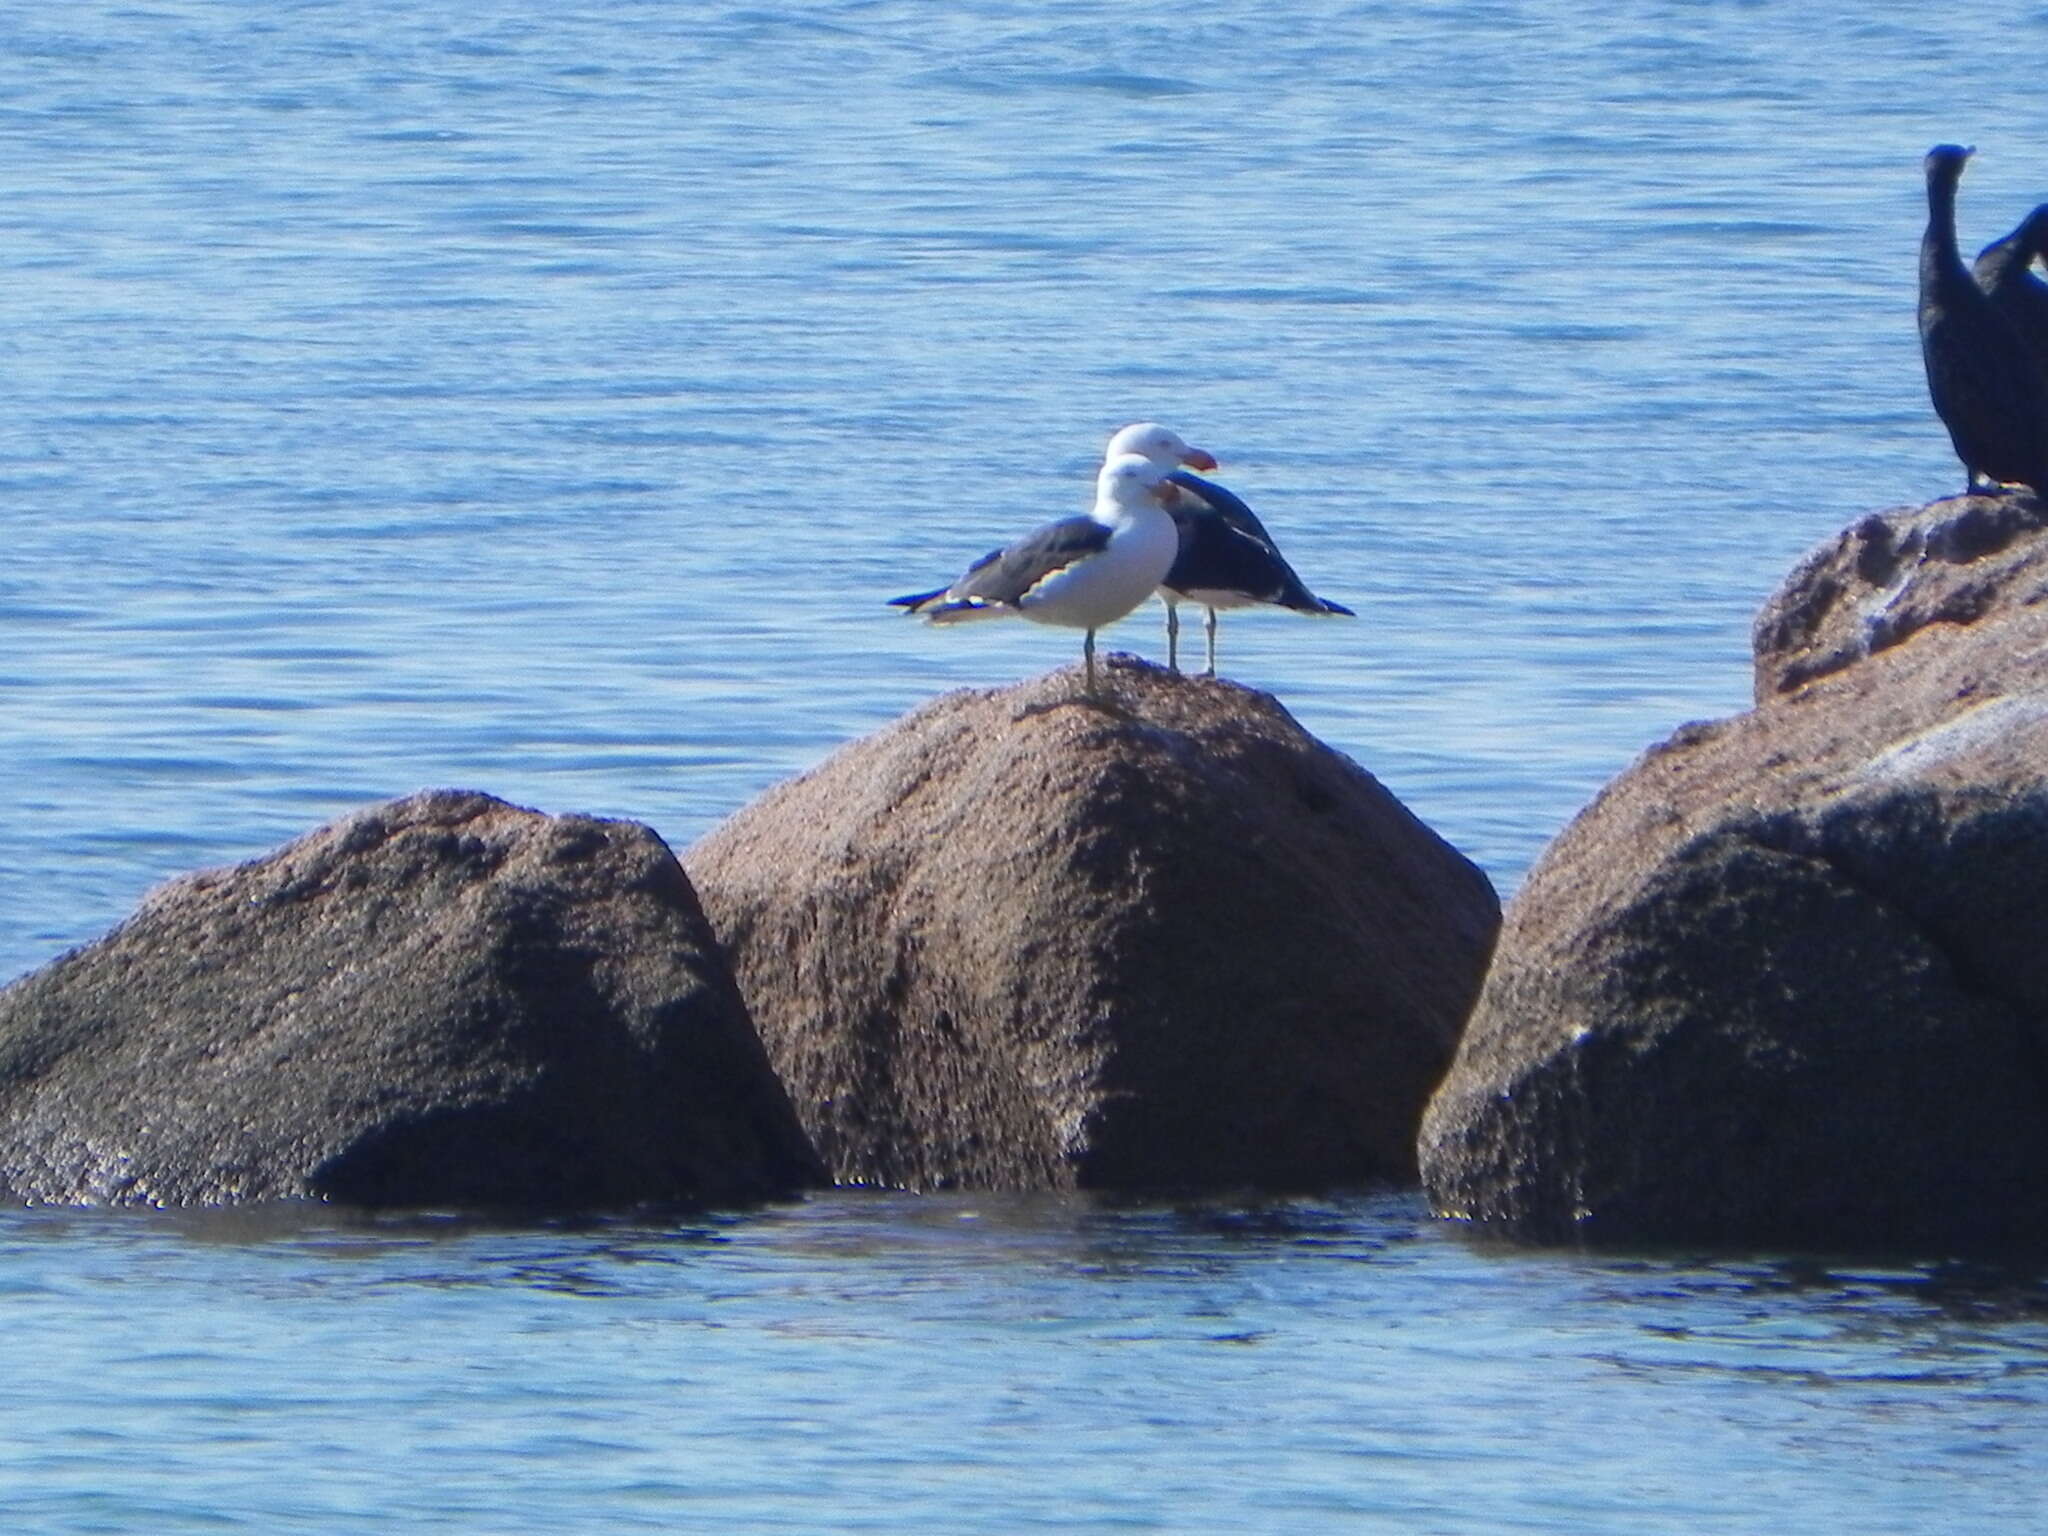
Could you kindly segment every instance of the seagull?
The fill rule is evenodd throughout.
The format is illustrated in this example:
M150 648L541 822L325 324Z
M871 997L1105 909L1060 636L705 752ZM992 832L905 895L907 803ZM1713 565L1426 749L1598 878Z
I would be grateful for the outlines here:
M1207 676L1215 676L1218 610L1264 604L1314 616L1355 616L1350 607L1313 595L1281 554L1265 528L1241 498L1219 485L1182 470L1167 476L1179 495L1170 509L1181 531L1181 549L1160 591L1168 613L1169 665L1177 670L1178 600L1187 599L1206 607Z
M1175 558L1179 533L1164 504L1172 492L1162 469L1142 454L1132 453L1109 458L1098 475L1096 501L1089 513L1052 522L977 560L947 588L890 599L890 603L937 625L1013 615L1039 622L1083 629L1087 694L1095 696L1095 632L1134 611L1157 589Z
M1175 492L1167 507L1179 528L1180 549L1158 594L1166 606L1170 669L1178 671L1179 603L1185 599L1206 607L1207 675L1215 676L1218 610L1264 604L1316 616L1355 616L1349 607L1315 596L1292 569L1255 513L1232 492L1188 470L1214 470L1219 466L1211 452L1188 445L1180 435L1158 423L1143 422L1124 427L1111 438L1105 456L1139 452L1164 471Z

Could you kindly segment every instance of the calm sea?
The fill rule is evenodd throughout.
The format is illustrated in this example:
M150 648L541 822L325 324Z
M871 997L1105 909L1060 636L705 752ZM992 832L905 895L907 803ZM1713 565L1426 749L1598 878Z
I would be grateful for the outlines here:
M2000 235L2048 191L2039 73L2048 9L1665 4L830 3L744 7L397 0L0 6L0 977L100 934L166 875L253 855L354 806L437 783L650 822L679 848L769 784L948 686L1004 683L1076 657L1076 636L1017 624L931 632L881 606L1041 519L1078 509L1109 430L1151 416L1213 450L1312 585L1360 618L1226 617L1223 671L1276 695L1512 890L1540 847L1598 786L1676 724L1745 705L1749 616L1798 554L1862 512L1961 488L1962 475L1925 403L1912 317L1922 152L1944 138L1980 146L1961 196L1966 246ZM502 1230L449 1218L350 1224L331 1214L0 1213L0 1528L39 1532L391 1530L1950 1531L2037 1527L2048 1460L2048 1286L1924 1260L1495 1252L1429 1222L1412 1196L1192 1208L846 1195L713 1223ZM1110 642L1160 656L1156 611Z

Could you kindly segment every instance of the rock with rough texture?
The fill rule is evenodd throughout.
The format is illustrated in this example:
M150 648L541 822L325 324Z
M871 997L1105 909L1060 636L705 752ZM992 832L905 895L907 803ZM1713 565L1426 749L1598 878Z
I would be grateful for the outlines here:
M1910 639L1931 624L1969 625L1997 608L2031 605L2048 595L2048 511L2032 495L1967 495L1865 517L1806 556L1759 613L1753 632L1756 700L1761 703Z
M1297 1186L1414 1177L1414 1125L1474 996L1499 919L1487 879L1418 821L1366 772L1308 736L1271 698L1225 682L1179 677L1119 655L1106 668L1104 704L1086 702L1073 667L1011 689L949 693L761 798L684 854L779 1072L836 1179L889 1186L991 1188Z
M2048 1235L2048 611L2037 585L2048 543L2026 500L1971 497L1865 520L1800 567L1757 624L1759 708L1723 722L1685 727L1618 778L1550 847L1510 905L1495 963L1454 1065L1424 1119L1423 1177L1438 1210L1528 1237L1866 1246L2039 1246Z
M614 1206L642 1202L739 1202L789 1193L820 1175L680 867L655 833L637 823L535 814L480 794L437 790L349 816L255 862L171 881L114 932L0 991L0 1190L30 1202L191 1204L302 1196L374 1205Z

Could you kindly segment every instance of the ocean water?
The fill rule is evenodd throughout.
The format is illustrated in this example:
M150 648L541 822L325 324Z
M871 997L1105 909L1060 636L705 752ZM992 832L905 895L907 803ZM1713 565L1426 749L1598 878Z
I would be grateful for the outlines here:
M12 1531L921 1531L2018 1531L2038 1528L2048 1295L2038 1282L1953 1265L1488 1252L1427 1219L1412 1196L1164 1210L1045 1199L847 1195L695 1226L613 1224L536 1233L407 1218L352 1225L273 1211L149 1216L35 1211L0 1221L0 1302L33 1367L0 1382L0 1490Z
M1922 152L1941 139L1980 147L1961 194L1965 245L1994 239L2048 192L2036 77L2048 9L1727 5L860 3L740 7L389 0L81 4L8 10L0 68L0 977L103 933L163 877L260 853L338 813L430 784L648 821L680 848L759 791L948 686L1000 684L1076 658L1075 636L1022 624L930 631L883 606L1038 521L1080 508L1107 433L1149 416L1213 450L1312 586L1360 617L1225 616L1223 672L1271 692L1512 890L1541 846L1599 786L1677 724L1745 706L1749 617L1799 553L1863 512L1960 489L1962 474L1926 404L1912 320ZM324 1210L225 1214L1 1213L0 1513L8 1530L1490 1530L2017 1529L2038 1521L2048 1350L2041 1277L1888 1259L1497 1252L1430 1222L1409 1194L1179 1208L843 1195L714 1221L499 1229L449 1216L364 1223ZM1161 657L1156 610L1106 638Z

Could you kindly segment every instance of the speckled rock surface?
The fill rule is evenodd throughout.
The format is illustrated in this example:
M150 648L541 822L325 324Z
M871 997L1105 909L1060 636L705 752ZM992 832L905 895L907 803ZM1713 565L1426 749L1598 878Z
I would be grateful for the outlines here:
M1270 697L1224 682L1176 676L1119 655L1104 670L1107 704L1082 700L1077 667L1007 689L949 693L762 797L683 855L778 1069L835 1178L893 1186L1190 1188L1414 1179L1414 1125L1474 996L1499 919L1485 876L1420 823L1363 769L1309 737Z
M2033 496L2019 490L2008 494L1961 496L1867 516L1807 554L1760 612L1753 628L1756 698L1761 703L1910 639L1931 624L1969 625L1990 612L2038 605L2048 593L2048 512Z
M1548 849L1510 905L1494 965L1453 1067L1424 1119L1424 1180L1439 1211L1527 1237L1894 1247L2039 1246L2048 1232L2048 606L2038 602L2042 536L2027 498L1970 497L1866 520L1804 562L1758 620L1758 708L1733 719L1682 728L1612 783Z
M169 882L114 932L0 991L0 1189L21 1201L187 1204L321 1196L372 1205L612 1206L644 1202L745 1202L792 1191L820 1176L682 872L660 838L636 823L536 814L475 793L437 790L373 808L316 831L266 858Z

